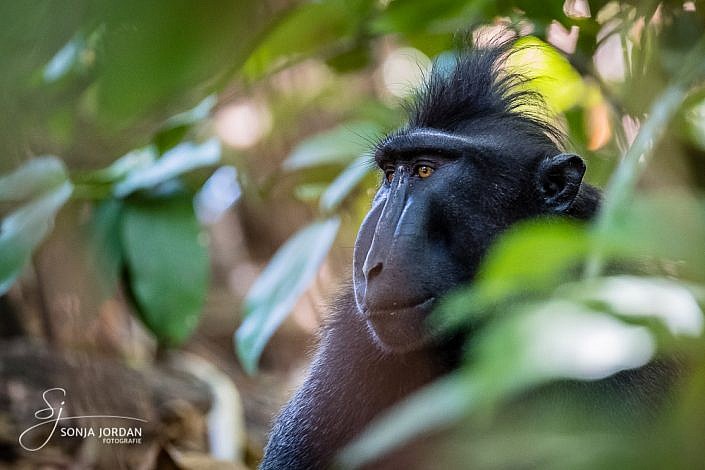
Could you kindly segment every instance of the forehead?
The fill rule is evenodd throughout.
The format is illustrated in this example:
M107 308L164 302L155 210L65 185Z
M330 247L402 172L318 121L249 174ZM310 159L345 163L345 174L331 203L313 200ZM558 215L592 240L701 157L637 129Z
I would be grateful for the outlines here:
M418 128L420 129L404 130L387 136L375 149L374 157L377 163L404 160L410 160L422 155L429 155L452 159L489 153L496 154L502 151L496 140L488 136L463 136L433 129Z

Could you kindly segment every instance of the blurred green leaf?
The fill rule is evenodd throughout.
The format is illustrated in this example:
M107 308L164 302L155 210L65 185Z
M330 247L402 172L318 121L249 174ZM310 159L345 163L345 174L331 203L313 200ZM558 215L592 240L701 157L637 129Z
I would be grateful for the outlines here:
M84 50L86 46L85 39L82 34L78 33L57 52L44 68L43 73L43 79L47 82L53 82L62 78L70 72L76 66L80 59L80 55Z
M606 257L621 259L627 258L649 260L661 260L671 265L680 276L700 281L705 281L705 217L705 201L683 192L672 191L641 195L633 199L630 204L617 214L608 232L603 235L597 231L593 236L604 245Z
M508 231L497 245L491 249L480 275L480 282L493 282L488 291L491 297L503 296L507 285L522 285L527 289L540 286L567 267L587 251L589 242L585 227L575 222L563 219L557 220L531 221Z
M157 147L160 154L164 153L175 146L180 143L192 127L206 120L210 115L213 108L217 103L217 96L213 94L207 97L191 109L177 114L167 119L163 126L154 136L152 140Z
M627 209L632 199L639 178L653 155L653 150L668 128L669 123L678 112L683 104L691 86L699 80L705 71L705 63L701 59L705 52L705 36L702 36L684 55L679 64L679 72L659 96L652 100L648 116L641 125L636 136L613 175L606 189L602 207L595 223L598 236L597 241L588 260L585 272L586 276L593 277L598 276L603 268L610 232Z
M299 200L305 202L316 202L325 191L328 186L324 183L304 183L297 185L294 189L294 196Z
M108 184L116 182L124 178L129 174L135 174L142 170L152 165L159 155L153 145L131 151L116 160L106 168L77 174L75 177L77 181L89 184Z
M16 90L31 83L31 76L48 62L87 20L90 2L77 0L68 15L65 5L45 0L36 0L30 3L3 2L0 6L0 68L3 72L0 77L4 89ZM11 103L21 97L9 92L0 97L3 104Z
M196 327L204 304L209 279L209 258L190 198L178 197L167 199L159 199L139 202L131 201L124 205L121 228L121 240L128 276L130 290L134 298L140 319L155 335L160 343L170 346L178 345L187 339Z
M517 8L525 12L528 17L537 22L547 24L554 20L559 20L565 18L564 9L565 0L548 0L538 3L532 0L519 0L511 3L507 2L505 8Z
M698 294L703 295L696 288L675 280L657 277L620 275L601 278L589 281L565 285L560 288L559 294L569 299L581 301L595 309L626 318L655 319L659 321L674 335L697 337L702 335L705 317L701 308L698 304Z
M701 149L705 151L705 90L703 90L698 93L693 94L697 96L685 111L685 121L687 134L691 141Z
M16 201L18 197L25 199L33 196L33 198L2 218L0 226L0 294L5 293L12 285L30 259L33 251L50 231L56 214L68 199L73 191L73 186L69 180L62 162L57 157L43 157L32 160L12 173L0 178L0 200Z
M203 184L194 197L194 205L200 222L204 225L210 225L215 223L222 218L226 211L230 208L238 201L242 194L242 189L238 180L238 170L233 166L222 166L213 172Z
M90 220L85 228L88 241L88 249L91 253L89 260L92 265L95 277L103 292L105 297L111 296L117 286L123 261L122 247L120 233L120 226L122 219L122 211L123 205L122 201L114 199L108 199L96 204L92 211Z
M236 2L217 0L206 5L190 0L178 0L167 3L129 0L118 5L105 1L97 13L97 19L106 25L97 70L97 109L103 121L120 126L133 123L139 118L163 108L166 103L184 105L201 99L210 93L216 81L222 81L225 74L231 73L245 61L257 43L256 39L266 28L273 16L265 14L259 2L248 0Z
M376 123L369 121L356 121L343 124L335 128L315 135L306 139L300 143L296 147L283 163L283 168L288 171L293 171L323 165L340 164L347 164L352 160L369 150L370 142L381 134L381 127Z
M500 238L490 249L476 279L471 286L445 297L437 310L437 320L447 327L454 327L482 314L489 314L493 305L519 295L530 292L539 292L549 287L553 287L558 276L563 275L568 268L572 267L588 253L590 242L588 234L584 227L567 220L528 221L512 228Z
M124 197L139 189L150 188L196 168L216 164L221 158L221 149L219 141L214 138L200 144L187 142L174 147L147 167L139 166L127 174L124 179L115 185L113 193L117 197Z
M619 261L658 262L667 266L670 270L698 281L705 280L705 208L705 203L683 193L656 194L637 197L618 218L607 233L598 232L566 220L530 221L516 226L500 237L490 249L473 284L445 297L440 304L434 317L439 326L452 329L491 313L496 306L529 294L535 296L549 291L567 280L571 268L576 268L598 239L603 246L606 259ZM670 220L667 225L662 220Z
M309 2L302 4L282 18L259 44L243 66L243 72L246 77L252 80L258 79L275 68L299 59L326 51L330 54L337 55L341 53L355 53L355 37L362 21L375 2L368 0L327 0L319 2Z
M474 21L482 19L489 19L500 10L495 6L497 2L492 2L485 0L474 1L462 0L443 0L432 2L421 0L409 0L401 2L391 2L387 8L376 18L372 24L373 31L380 33L396 33L415 34L426 31L441 31L452 34L458 31L458 25L448 23L464 21L465 28Z
M415 393L388 411L384 413L342 450L338 457L338 463L344 468L359 468L425 432L434 430L456 421L468 413L475 401L475 385L466 373L457 372L434 382Z
M582 78L569 62L554 47L533 36L526 36L517 41L515 45L516 52L509 57L508 66L532 79L521 86L521 87L539 92L554 113L563 112L575 105L584 102L587 97L587 89Z
M66 169L62 161L56 157L50 156L45 156L32 159L11 173L6 175L0 176L0 202L14 202L21 201L56 187L67 181L68 176Z
M646 327L631 325L609 315L592 309L580 303L557 299L534 304L516 305L513 313L490 325L482 335L473 356L477 359L473 369L478 376L479 381L490 385L494 394L519 391L540 382L562 378L589 380L604 378L626 369L637 368L647 363L656 351L654 338Z
M368 174L372 171L369 158L363 156L355 160L346 167L325 190L320 199L320 208L323 213L330 213L338 208L343 201L358 185L364 178Z
M235 336L237 354L245 371L251 374L255 372L260 355L270 337L289 313L318 272L336 236L341 221L336 216L325 220L316 222L302 229L293 236L279 249L251 288L244 302L244 319Z
M177 114L169 118L165 123L164 128L196 124L208 118L212 110L217 103L217 96L213 94L203 99L202 101L192 108L186 111Z
M163 154L181 142L191 129L191 125L177 125L175 126L166 128L156 133L152 139L158 153Z
M609 315L596 312L575 302L557 301L517 306L507 315L498 319L473 338L472 360L466 368L426 386L376 419L366 430L344 449L340 457L345 467L357 468L370 462L418 436L458 422L469 414L490 408L538 385L560 379L594 380L607 377L623 370L642 366L651 359L655 351L654 338L646 327L627 324Z
M372 61L371 53L369 44L365 43L361 43L348 50L345 51L326 60L326 64L333 68L338 73L344 73L351 72L362 69L370 65Z

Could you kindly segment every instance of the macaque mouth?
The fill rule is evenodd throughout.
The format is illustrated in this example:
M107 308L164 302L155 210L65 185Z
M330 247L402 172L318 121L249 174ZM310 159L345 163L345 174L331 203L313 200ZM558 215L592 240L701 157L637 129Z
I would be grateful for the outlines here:
M364 313L365 317L369 319L380 319L390 317L404 316L405 314L416 313L425 313L429 311L436 297L429 297L419 302L405 305L391 305L376 307L378 306L365 306Z
M382 309L365 309L365 314L370 331L378 344L386 351L398 353L404 353L412 351L424 346L431 340L431 332L425 324L435 299L430 297L422 301L405 305L392 306Z

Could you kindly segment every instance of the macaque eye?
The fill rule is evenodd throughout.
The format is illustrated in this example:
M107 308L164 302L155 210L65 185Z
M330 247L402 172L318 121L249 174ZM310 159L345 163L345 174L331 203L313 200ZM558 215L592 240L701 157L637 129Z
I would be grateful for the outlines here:
M393 168L387 168L389 169L385 169L385 177L387 181L387 182L391 183L393 179L395 173L395 169Z
M435 170L431 167L426 165L420 165L415 168L415 172L421 179L428 178L434 171Z

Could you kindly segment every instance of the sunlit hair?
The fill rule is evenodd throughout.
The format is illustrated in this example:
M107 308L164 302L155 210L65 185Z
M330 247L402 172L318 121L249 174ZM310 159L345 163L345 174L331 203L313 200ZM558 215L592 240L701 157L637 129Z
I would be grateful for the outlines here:
M525 49L538 46L513 47L514 40L498 39L479 47L471 48L458 52L451 61L436 61L427 79L407 105L409 118L407 129L420 128L431 128L461 134L472 134L477 123L481 121L483 128L494 123L511 127L519 137L530 140L532 144L542 144L562 148L565 138L564 133L550 122L550 114L541 95L526 85L532 80L515 69L509 69L507 62L511 55Z

